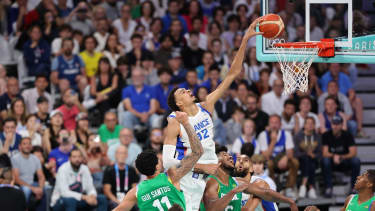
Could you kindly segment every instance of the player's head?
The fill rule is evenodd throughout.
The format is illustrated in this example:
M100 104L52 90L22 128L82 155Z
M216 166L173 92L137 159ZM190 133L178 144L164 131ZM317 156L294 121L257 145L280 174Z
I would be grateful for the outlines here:
M238 156L236 161L235 168L235 175L238 177L245 177L249 172L253 172L253 168L252 165L251 160L247 155L241 154L242 155Z
M170 93L168 97L168 104L169 108L173 111L182 111L185 106L188 106L194 103L195 99L196 99L192 91L184 88L174 88Z
M216 149L216 153L220 164L220 168L227 172L227 173L232 174L234 170L234 161L232 156L227 152L227 148L225 147L219 147Z
M145 175L147 176L151 176L156 174L154 173L159 173L162 166L162 164L160 160L158 158L156 152L155 152L152 150L145 150L137 156L136 161L135 160L136 167L140 173Z
M367 170L366 172L359 176L358 176L355 184L354 187L355 190L360 191L364 189L371 189L372 192L375 192L375 169L370 169L372 170Z
M264 168L266 160L264 156L260 154L256 154L252 156L251 159L253 171L255 175L262 175L264 172Z

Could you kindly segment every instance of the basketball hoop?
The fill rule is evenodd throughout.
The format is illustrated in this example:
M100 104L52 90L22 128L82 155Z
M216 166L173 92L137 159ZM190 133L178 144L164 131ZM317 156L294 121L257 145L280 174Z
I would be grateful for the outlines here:
M283 40L276 40L278 39L272 41L271 45L275 50L278 62L279 62L281 70L283 74L284 88L284 94L287 95L292 94L294 91L299 90L305 93L308 89L308 71L315 58L318 56L323 57L330 57L334 56L334 39L323 39L319 42L295 42L287 43ZM293 54L289 54L292 50Z

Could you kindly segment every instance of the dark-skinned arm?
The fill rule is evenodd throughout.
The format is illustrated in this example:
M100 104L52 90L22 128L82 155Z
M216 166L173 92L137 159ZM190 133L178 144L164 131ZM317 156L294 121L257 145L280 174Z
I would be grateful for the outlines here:
M242 207L241 211L254 211L258 205L260 202L261 204L261 199L259 197L255 196L253 196L250 200L249 199L243 207ZM263 180L256 180L253 184L257 185L259 188L268 189L269 187L269 185Z
M137 188L138 187L134 187L126 194L123 200L113 211L130 211L134 206L137 202L136 194Z
M278 202L282 202L290 204L291 211L292 210L299 211L296 205L294 200L283 195L277 192L270 189L265 189L257 187L255 184L249 184L247 190L246 188L245 193L252 194L257 196L267 201Z

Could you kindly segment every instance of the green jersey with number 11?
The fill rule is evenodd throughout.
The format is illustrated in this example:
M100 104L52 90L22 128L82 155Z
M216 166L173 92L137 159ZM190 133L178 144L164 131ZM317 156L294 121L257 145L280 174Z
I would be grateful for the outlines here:
M146 180L140 183L137 187L137 195L136 193L137 198L138 206L141 211L166 211L175 204L180 205L185 211L185 201L183 193L176 188L172 183L166 173L161 173L153 179Z

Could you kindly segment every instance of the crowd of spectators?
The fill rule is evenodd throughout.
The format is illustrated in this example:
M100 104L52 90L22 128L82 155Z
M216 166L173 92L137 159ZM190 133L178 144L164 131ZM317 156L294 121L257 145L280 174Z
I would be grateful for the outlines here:
M260 14L260 0L166 0L154 1L92 0L88 1L68 0L2 0L0 7L0 153L8 155L11 160L15 184L21 188L30 209L44 210L49 206L54 210L72 210L95 207L99 210L115 207L128 190L144 178L134 168L135 157L145 149L153 149L160 155L165 134L166 116L171 112L167 105L168 94L175 86L192 90L200 102L219 85L226 74L241 42L243 32ZM242 72L215 106L213 116L216 144L226 145L233 154L240 154L247 142L254 146L254 154L263 154L261 158L255 158L255 164L267 164L269 175L273 180L278 172L289 171L285 195L315 198L315 171L320 164L323 170L326 196L332 196L332 169L351 170L351 188L360 170L360 160L356 157L355 136L365 137L362 126L363 114L362 102L353 89L358 68L366 68L366 65L343 64L313 64L309 71L309 90L305 93L298 92L291 96L283 95L282 75L279 63L264 63L256 61L255 42L253 38L249 42ZM324 37L338 37L343 35L345 10L339 5L328 4L313 11L315 15L311 20L311 37L314 41ZM303 1L269 0L269 12L277 13L282 17L286 27L283 36L290 41L304 41ZM365 30L370 21L358 9L353 12L358 23L356 30ZM296 195L298 168L303 179ZM53 187L52 197L46 197ZM263 165L257 171L263 174ZM11 176L6 176L3 181L8 181Z

